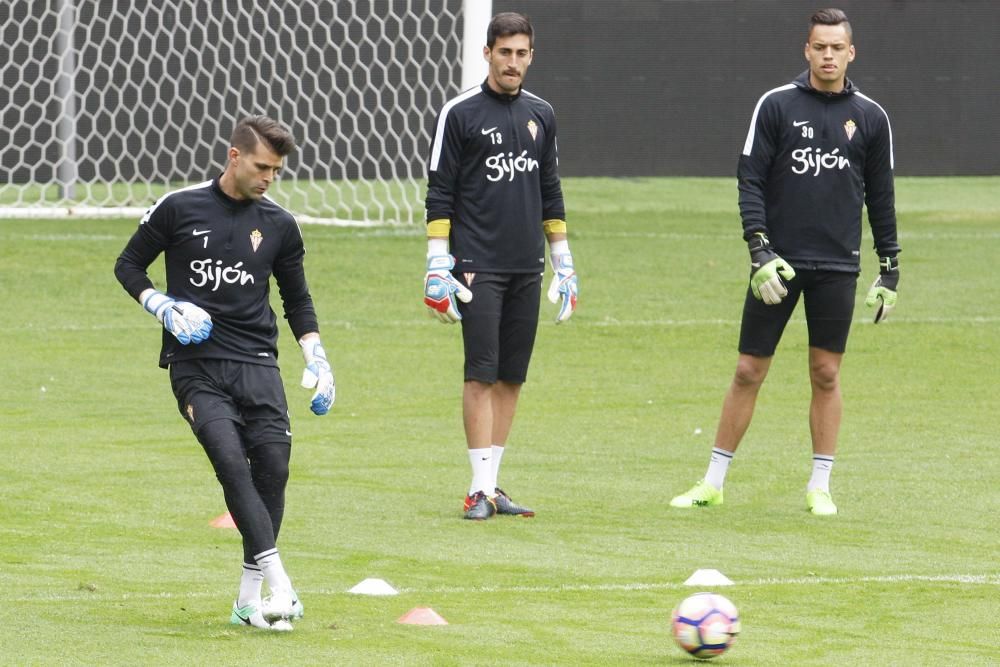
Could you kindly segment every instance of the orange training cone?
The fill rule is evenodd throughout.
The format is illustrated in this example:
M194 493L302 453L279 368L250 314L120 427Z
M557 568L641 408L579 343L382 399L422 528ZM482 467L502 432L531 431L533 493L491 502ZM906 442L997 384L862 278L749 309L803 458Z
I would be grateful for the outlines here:
M447 621L431 608L427 607L418 607L411 610L398 619L397 623L403 624L424 625L448 625Z
M210 521L210 526L217 528L238 528L229 511Z

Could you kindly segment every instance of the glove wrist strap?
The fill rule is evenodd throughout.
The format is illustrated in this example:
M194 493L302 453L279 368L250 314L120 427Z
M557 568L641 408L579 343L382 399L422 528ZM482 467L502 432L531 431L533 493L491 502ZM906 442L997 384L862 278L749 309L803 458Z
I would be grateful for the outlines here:
M747 241L751 260L762 265L776 258L777 254L772 249L769 240L765 234L761 233L757 233Z
M314 359L318 358L326 360L326 354L319 337L309 337L311 338L299 340L299 343L302 349L304 359L307 365L313 362Z
M153 291L145 300L142 304L143 308L155 317L161 324L163 321L164 313L168 307L175 303L174 299L158 291Z
M454 258L448 254L444 254L440 255L434 255L427 258L427 271L442 270L449 271L454 268L455 262Z
M883 275L898 272L899 265L897 257L880 257L879 262L880 274Z

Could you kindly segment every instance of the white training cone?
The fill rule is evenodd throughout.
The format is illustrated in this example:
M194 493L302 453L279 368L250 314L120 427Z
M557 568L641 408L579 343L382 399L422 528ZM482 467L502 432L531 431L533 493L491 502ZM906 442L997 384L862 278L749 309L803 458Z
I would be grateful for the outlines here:
M693 586L724 586L733 585L733 581L716 569L697 569L684 583L684 585Z
M378 578L366 578L348 591L351 593L365 595L379 596L390 595L397 595L398 591L385 581Z

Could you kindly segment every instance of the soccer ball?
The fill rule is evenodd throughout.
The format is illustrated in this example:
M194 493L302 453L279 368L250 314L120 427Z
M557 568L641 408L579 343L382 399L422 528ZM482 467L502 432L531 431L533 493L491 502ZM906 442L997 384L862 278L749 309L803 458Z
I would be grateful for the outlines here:
M680 647L697 658L708 659L721 655L733 644L740 631L740 622L737 609L733 603L722 595L705 592L688 596L672 611L672 634Z

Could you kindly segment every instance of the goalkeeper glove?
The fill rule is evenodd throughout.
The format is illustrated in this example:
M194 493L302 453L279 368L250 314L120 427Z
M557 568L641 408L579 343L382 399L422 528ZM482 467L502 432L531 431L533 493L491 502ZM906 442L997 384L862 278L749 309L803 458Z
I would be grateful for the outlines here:
M433 314L437 316L440 321L446 323L454 323L460 321L462 317L457 308L456 297L464 303L470 302L474 296L471 291L454 278L451 272L455 264L454 256L449 255L428 255L427 270L424 283L424 302Z
M208 339L213 325L210 317L207 312L193 303L182 301L177 301L171 297L152 289L142 304L145 310L154 315L167 331L174 335L181 344L185 345L192 343L198 344Z
M866 303L868 307L877 307L874 317L874 323L885 321L895 306L897 299L897 288L899 279L898 260L894 257L881 257L879 260L880 274L873 283L867 294Z
M758 233L747 242L751 257L751 269L750 286L754 297L768 305L774 305L780 303L787 294L787 289L782 279L786 281L794 278L795 272L792 267L772 250L768 238L762 233Z
M573 314L576 308L578 299L578 280L574 268L572 256L567 246L560 252L552 252L550 257L553 269L553 276L546 294L551 303L559 303L559 308L555 321L557 325L569 319Z
M317 415L326 415L335 401L336 391L335 380L331 366L327 359L325 351L318 336L300 339L300 341L306 366L303 372L301 384L304 388L315 388L315 392L312 397L310 407L313 413Z

